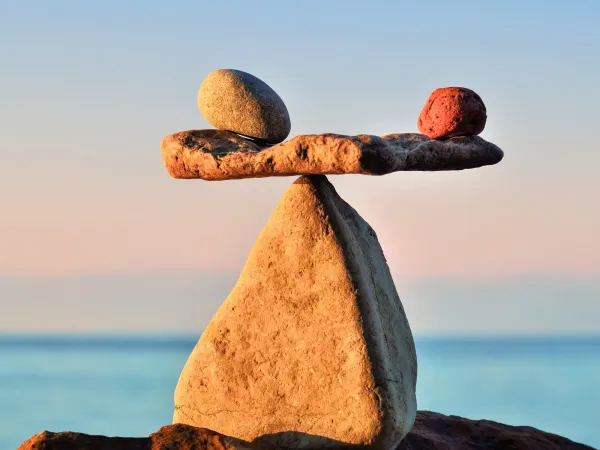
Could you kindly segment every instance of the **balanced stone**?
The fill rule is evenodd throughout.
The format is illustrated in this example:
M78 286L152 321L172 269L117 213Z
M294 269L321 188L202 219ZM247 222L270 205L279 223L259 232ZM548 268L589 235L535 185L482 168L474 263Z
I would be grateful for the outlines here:
M198 95L198 106L201 112L209 123L218 129L231 131L248 137L265 141L269 143L278 143L283 141L289 134L291 127L290 117L284 103L274 90L261 80L250 74L239 70L221 69L209 73L202 83Z
M468 169L497 163L504 157L501 149L479 137L458 137L442 141L434 140L420 134L393 134L381 137L368 135L346 136L333 134L311 135L301 135L282 143L268 147L262 146L253 141L245 139L234 133L212 129L184 131L165 137L160 146L165 165L170 175L176 178L200 178L206 180L220 180L277 176L321 174L350 174L383 175L398 171L432 171Z
M247 441L261 438L273 444L294 448L345 448L350 445L365 445L388 450L394 448L409 431L415 419L417 363L412 333L375 232L352 207L342 200L323 175L300 178L287 190L255 244L236 285L204 331L183 369L175 393L174 421L206 428Z
M483 131L487 119L486 108L480 96L470 89L459 87L438 88L431 94L423 108L418 119L418 127L421 132L433 139L438 139L456 136L467 136L478 135Z

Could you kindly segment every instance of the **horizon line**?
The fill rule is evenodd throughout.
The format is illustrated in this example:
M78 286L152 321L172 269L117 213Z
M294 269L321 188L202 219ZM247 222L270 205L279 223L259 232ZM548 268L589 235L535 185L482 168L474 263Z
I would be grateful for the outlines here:
M6 338L41 339L49 338L57 341L76 338L91 341L98 340L116 342L123 340L139 341L156 339L166 341L198 339L203 332L188 330L157 330L121 330L117 331L105 330L81 331L63 331L53 330L38 331L26 330L0 331L0 345ZM475 332L471 333L449 332L412 332L414 339L422 341L433 341L444 340L456 342L477 340L484 341L553 341L578 340L595 341L600 340L600 330L592 332L546 333L531 332L527 333L522 332L512 333L505 332L489 333Z

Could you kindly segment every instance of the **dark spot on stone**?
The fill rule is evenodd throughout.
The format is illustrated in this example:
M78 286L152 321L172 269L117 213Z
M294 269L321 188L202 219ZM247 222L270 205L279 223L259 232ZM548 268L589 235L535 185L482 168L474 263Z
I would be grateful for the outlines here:
M305 160L308 158L308 148L307 146L303 146L301 145L297 151L297 155L300 159Z
M197 144L196 140L193 138L193 134L191 133L185 137L185 138L183 142L184 146L187 147L191 148L195 148Z
M376 175L380 175L388 173L389 169L386 161L381 158L376 151L364 151L360 158L360 163L365 172Z

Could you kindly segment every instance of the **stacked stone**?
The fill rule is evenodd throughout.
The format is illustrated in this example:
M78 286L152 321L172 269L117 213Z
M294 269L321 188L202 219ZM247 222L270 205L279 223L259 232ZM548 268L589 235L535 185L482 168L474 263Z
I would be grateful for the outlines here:
M198 106L201 112L209 123L218 129L231 131L246 137L270 144L282 143L289 134L291 127L289 114L284 103L274 90L261 80L251 74L238 70L222 69L211 72L202 83L198 95Z
M478 137L487 122L486 109L480 97L469 89L457 87L438 89L431 94L418 119L419 134L406 133L383 136L304 135L283 142L291 130L289 115L283 101L268 85L251 75L234 69L211 72L199 88L198 107L215 129L176 133L163 139L161 149L168 172L174 177L216 180L273 176L302 175L285 193L251 251L237 284L206 328L183 369L175 393L174 423L145 438L111 438L73 433L42 432L20 445L19 450L48 449L222 449L259 450L370 447L379 449L474 448L526 448L592 449L557 436L527 427L511 427L488 421L475 421L416 410L417 363L412 333L374 230L336 192L324 175L351 173L379 175L406 170L457 170L495 164L504 156L498 147Z
M172 177L216 180L301 175L285 193L253 247L237 283L203 333L182 371L175 393L174 422L206 428L246 441L259 439L287 448L344 448L350 446L366 446L388 450L396 447L414 425L416 410L417 361L412 333L376 234L363 218L337 194L325 174L352 174L381 175L404 170L458 170L498 163L504 155L499 148L477 136L486 122L485 106L474 92L460 87L434 91L417 122L423 134L404 133L384 136L302 135L283 142L290 130L290 118L282 99L263 81L242 71L220 70L210 73L201 85L197 104L208 121L218 129L180 132L165 138L160 146L166 167Z
M183 131L166 137L162 141L161 150L166 167L170 175L176 178L200 178L206 180L220 180L276 176L346 174L385 175L396 171L428 171L469 169L498 163L504 156L501 149L477 136L483 130L486 120L486 109L480 97L468 88L441 88L432 93L419 116L418 127L423 134L407 133L386 135L381 137L369 135L347 136L337 134L301 135L282 143L292 128L287 108L281 99L268 85L252 75L236 70L218 70L209 74L201 85L198 97L199 110L216 129Z
M484 129L487 119L486 108L480 96L470 89L459 87L438 88L431 94L423 108L418 120L418 128L424 134L433 139L441 139L460 136L472 136L480 134Z

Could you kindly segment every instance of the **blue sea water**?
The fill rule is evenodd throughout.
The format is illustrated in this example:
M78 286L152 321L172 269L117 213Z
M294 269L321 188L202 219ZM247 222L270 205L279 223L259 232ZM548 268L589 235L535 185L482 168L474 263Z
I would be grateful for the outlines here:
M74 337L1 335L0 340L0 450L14 449L28 437L45 429L55 431L70 430L102 435L145 436L171 421L173 391L180 372L197 338L132 336L108 337ZM529 425L596 447L600 447L600 339L423 339L417 339L419 368L418 391L419 408L476 419L485 418L515 425Z

